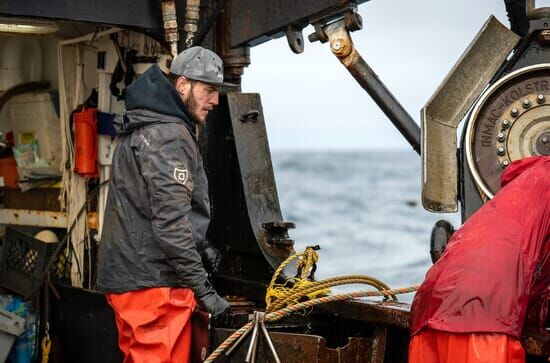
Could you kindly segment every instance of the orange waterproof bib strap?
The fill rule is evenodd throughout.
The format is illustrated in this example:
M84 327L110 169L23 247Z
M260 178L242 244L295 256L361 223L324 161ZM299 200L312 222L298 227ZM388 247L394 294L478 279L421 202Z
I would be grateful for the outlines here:
M191 325L190 318L195 307L196 303L193 292L189 289L183 288L152 288L119 294L106 294L108 301L115 313L116 322L119 334L119 346L124 355L124 363L188 363L190 358L191 334Z
M413 336L410 342L409 349L409 363L525 363L525 352L519 340L510 336L504 334L488 333L453 333L438 331L430 329L423 329L420 333Z

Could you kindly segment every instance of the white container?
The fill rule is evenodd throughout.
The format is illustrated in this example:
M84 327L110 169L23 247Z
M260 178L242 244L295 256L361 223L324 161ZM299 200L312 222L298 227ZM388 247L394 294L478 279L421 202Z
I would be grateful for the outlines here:
M47 160L51 167L54 167L59 170L62 153L60 121L55 112L51 97L49 92L30 92L13 97L9 103L10 110L9 117L16 144L19 144L20 134L33 132L38 142L39 157Z
M12 313L2 309L0 309L0 363L4 363L5 362L15 340L19 336L25 331L25 319L22 318Z
M0 91L5 91L12 87L21 83L33 81L38 81L42 80L42 50L39 40L34 38L8 37L4 43L0 61L1 65L0 70Z

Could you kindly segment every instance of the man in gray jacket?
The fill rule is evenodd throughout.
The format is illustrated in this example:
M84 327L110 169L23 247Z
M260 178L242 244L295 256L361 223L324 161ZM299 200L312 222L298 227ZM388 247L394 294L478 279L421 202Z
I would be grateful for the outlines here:
M205 238L210 218L210 212L207 181L194 132L194 124L204 125L207 114L218 104L218 86L223 86L223 63L215 53L200 47L192 47L179 54L172 63L169 75L165 75L157 65L152 66L127 89L125 102L126 110L117 123L119 138L114 155L99 256L97 286L106 296L114 311L119 335L119 345L125 356L124 362L188 362L190 342L190 317L197 301L216 318L231 310L226 300L219 296L209 283L200 257L206 244ZM210 264L216 265L217 255L210 253Z

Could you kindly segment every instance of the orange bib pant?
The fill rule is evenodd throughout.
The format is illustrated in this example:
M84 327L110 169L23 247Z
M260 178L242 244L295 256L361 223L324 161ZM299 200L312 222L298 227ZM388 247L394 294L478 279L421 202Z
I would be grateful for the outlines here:
M490 333L452 333L425 328L412 337L409 346L409 363L525 363L525 352L519 340L513 337L504 334Z
M190 359L191 333L191 323L190 319L196 304L193 292L187 288L175 288L163 287L161 288L151 288L118 294L106 294L107 300L113 309L115 314L116 323L119 335L119 346L124 355L123 363L188 363Z

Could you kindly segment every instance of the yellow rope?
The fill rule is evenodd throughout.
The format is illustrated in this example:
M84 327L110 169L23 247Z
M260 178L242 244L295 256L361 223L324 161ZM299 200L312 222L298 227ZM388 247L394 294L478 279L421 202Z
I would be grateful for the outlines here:
M297 268L298 274L302 280L306 280L308 277L308 271L312 270L312 271L309 277L311 279L313 279L313 271L312 269L318 261L318 255L316 251L317 247L313 247L309 246L311 247L307 247L303 254L304 254L303 258L299 260L297 264Z
M270 312L286 307L284 306L294 305L304 300L309 300L329 295L331 287L349 284L364 284L372 286L379 290L390 290L390 287L383 282L373 277L360 275L342 276L335 277L319 281L314 281L314 274L319 257L316 251L320 248L311 246L306 248L304 252L293 255L289 257L277 268L267 289L266 294L266 312ZM297 269L296 277L290 278L279 284L277 282L282 272L292 260L297 260L296 271ZM390 295L391 298L397 301L396 295Z
M275 272L267 289L265 299L267 308L275 301L285 297L299 287L312 285L307 276L308 271L313 269L318 259L318 255L316 251L317 247L310 246L302 253L295 254L289 257L284 261L280 265ZM297 277L287 279L283 284L276 284L276 282L288 264L297 258ZM314 298L329 292L327 291L320 291L309 296L310 298ZM310 274L309 279L313 278L312 274Z
M352 275L348 276L340 276L306 284L302 284L294 289L290 289L285 296L280 296L280 298L272 302L272 304L266 308L266 312L271 312L285 307L289 305L294 305L304 298L310 300L321 296L318 295L328 295L324 292L330 291L329 288L336 286L352 284L366 284L374 287L380 291L385 290L390 290L390 287L384 283L372 277L359 275ZM393 300L397 301L396 295L389 295Z
M51 345L52 343L47 334L43 339L41 343L42 351L42 363L48 363L49 359L50 349L51 351Z
M303 254L296 254L289 257L283 262L282 262L274 273L271 281L268 287L268 294L270 290L274 288L277 279L286 266L293 260L300 257ZM269 301L267 301L267 296L269 295L266 295L266 303L269 304Z

